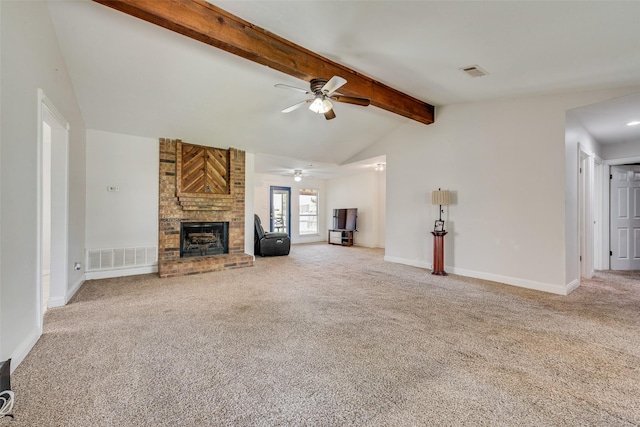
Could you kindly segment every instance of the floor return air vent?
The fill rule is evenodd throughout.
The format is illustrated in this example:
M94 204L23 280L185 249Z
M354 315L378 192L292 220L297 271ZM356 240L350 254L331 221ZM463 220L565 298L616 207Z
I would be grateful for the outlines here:
M126 268L132 267L151 266L157 264L157 246L151 246L147 247L122 248L106 249L91 249L86 251L86 272Z

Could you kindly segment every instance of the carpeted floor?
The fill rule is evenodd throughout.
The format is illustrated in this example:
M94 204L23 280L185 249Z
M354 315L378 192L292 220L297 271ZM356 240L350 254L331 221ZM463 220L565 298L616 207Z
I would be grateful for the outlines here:
M432 425L630 426L640 424L640 273L601 273L565 297L455 276L435 277L426 270L383 262L382 250L316 244L294 246L289 257L257 258L255 267L202 275L164 279L149 275L86 282L69 305L48 311L43 336L11 378L16 397L15 420L1 419L0 426L409 426Z

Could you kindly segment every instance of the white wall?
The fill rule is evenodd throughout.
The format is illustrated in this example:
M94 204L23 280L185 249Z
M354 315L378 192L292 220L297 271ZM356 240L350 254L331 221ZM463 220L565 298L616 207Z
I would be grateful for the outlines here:
M583 126L573 115L572 111L568 111L566 115L565 130L565 139L570 146L577 146L578 142L583 150L588 153L603 159L603 145L598 142Z
M86 165L87 169L86 186L86 249L94 249L158 246L159 144L158 139L133 136L95 130L87 130L87 140ZM107 191L107 186L117 186L120 191L113 192Z
M378 172L373 171L360 174L335 178L327 181L327 201L325 210L327 221L327 229L332 228L332 221L333 209L348 208L358 208L358 232L354 234L354 240L356 245L368 247L384 247L385 242L384 235L385 203L386 194L384 185L386 172Z
M372 147L364 151L350 161L387 154L387 207L386 260L427 267L432 265L432 229L439 210L429 204L429 192L440 187L453 191L453 203L444 215L449 233L445 240L445 267L450 272L563 294L568 292L576 276L566 274L569 262L577 258L577 239L567 240L566 230L577 229L577 200L567 189L577 187L577 148L565 143L565 112L570 109L637 91L637 87L619 90L549 96L450 106L439 108L435 124L428 126L410 122Z
M3 344L4 341L1 337L4 333L3 324L3 316L0 315L0 361L6 359ZM2 245L0 245L0 311L4 306L3 302L2 279L2 255L1 253ZM2 236L2 191L1 180L0 183L0 236ZM1 125L0 128L0 178L2 175L2 138ZM1 29L2 25L2 6L0 3L0 55L2 50L2 33ZM2 67L0 64L0 100L2 100L2 88L3 84L2 75ZM0 122L2 117L2 102L0 102Z
M0 3L1 14L0 37L2 56L1 66L2 118L0 157L0 251L2 255L0 271L0 333L0 359L13 358L12 369L17 366L35 343L41 333L38 312L37 266L38 192L37 172L38 162L38 88L42 88L47 96L70 123L69 154L69 183L68 290L77 288L84 278L83 271L73 271L72 261L83 259L85 223L85 127L63 59L58 47L46 2L4 2Z
M301 182L295 182L293 177L275 175L261 174L254 174L254 212L259 216L266 231L269 231L270 199L270 187L274 186L291 187L291 244L322 241L327 239L327 220L322 214L325 210L326 199L327 195L325 180L304 177ZM318 235L299 235L299 189L318 189L319 229Z
M610 160L621 159L640 156L640 141L633 141L635 142L630 142L614 144L603 144L602 151L602 158L606 160Z
M51 167L52 129L46 122L43 125L43 140L42 163L42 174L43 178L42 189L42 219L43 223L42 236L42 262L41 267L44 272L50 272L51 264L50 260L51 254L51 183L52 179L51 172Z
M378 178L377 189L378 187L378 205L377 210L378 214L377 227L378 225L377 236L377 247L384 248L385 246L386 222L386 201L386 171L375 174Z

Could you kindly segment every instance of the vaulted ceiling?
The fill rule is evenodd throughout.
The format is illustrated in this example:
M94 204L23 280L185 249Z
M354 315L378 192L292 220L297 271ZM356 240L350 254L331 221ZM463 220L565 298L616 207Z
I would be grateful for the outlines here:
M217 6L290 41L436 107L446 105L523 96L640 85L640 43L637 33L640 2L543 2L315 1L210 1ZM279 111L305 98L304 94L273 87L278 83L307 88L306 82L88 0L74 1L48 1L57 36L88 128L149 137L175 137L194 143L223 147L232 146L278 161L278 169L299 168L311 163L327 167L342 164L373 143L411 120L377 107L335 104L336 119L329 121L303 107L285 115ZM490 74L473 79L458 69L477 64ZM265 172L276 172L273 162L263 161Z

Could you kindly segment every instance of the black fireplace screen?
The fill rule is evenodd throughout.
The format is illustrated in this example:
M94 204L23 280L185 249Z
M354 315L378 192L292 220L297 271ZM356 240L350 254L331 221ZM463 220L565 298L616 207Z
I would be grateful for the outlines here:
M224 254L228 253L228 222L209 222L205 223L181 223L181 233L180 258L188 257L205 256Z

